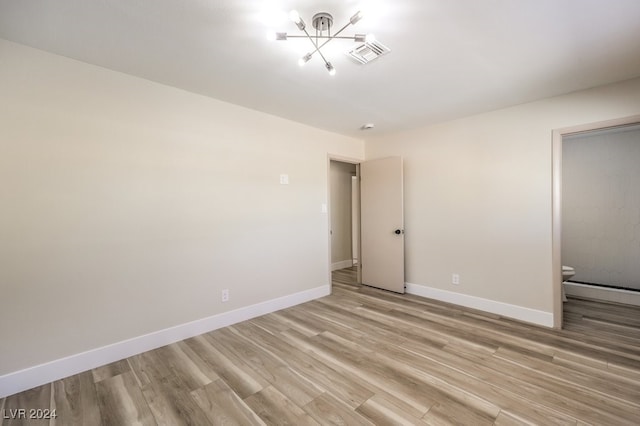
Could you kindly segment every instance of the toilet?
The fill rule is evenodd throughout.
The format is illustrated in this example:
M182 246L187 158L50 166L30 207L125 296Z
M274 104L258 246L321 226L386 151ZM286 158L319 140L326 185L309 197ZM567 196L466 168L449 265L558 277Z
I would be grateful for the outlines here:
M572 267L563 265L562 268L562 282L567 281L571 279L575 274L575 269Z
M565 282L571 279L575 274L575 269L569 266L564 266L563 264L562 269L562 282L563 280L562 289L562 301L566 303L567 300L565 292L564 282Z

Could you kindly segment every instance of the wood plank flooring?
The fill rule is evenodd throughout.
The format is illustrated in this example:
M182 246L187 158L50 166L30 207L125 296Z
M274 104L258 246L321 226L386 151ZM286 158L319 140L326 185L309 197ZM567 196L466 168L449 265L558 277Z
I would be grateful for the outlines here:
M333 295L198 336L8 397L0 400L0 425L179 425L184 424L211 425L344 425L455 424L478 425L551 424L640 425L640 308L575 299L565 304L565 330L554 331L439 302L408 295L399 295L353 284L356 272L349 269L334 272ZM9 419L11 410L20 409L56 409L56 420Z

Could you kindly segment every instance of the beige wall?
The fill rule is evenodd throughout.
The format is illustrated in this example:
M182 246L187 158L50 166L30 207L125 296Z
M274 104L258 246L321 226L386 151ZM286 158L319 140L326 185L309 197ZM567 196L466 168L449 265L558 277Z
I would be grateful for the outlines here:
M404 156L405 176L406 278L411 283L550 313L553 313L552 267L552 129L640 114L640 78L630 81L579 92L400 133L390 134L368 139L365 144L366 159L398 155ZM454 272L460 274L460 285L451 285L451 276Z
M356 165L352 164L335 161L330 161L330 167L331 227L331 243L332 263L347 262L352 260L352 177L356 172Z
M562 262L576 269L573 280L584 282L640 289L640 126L627 126L615 130L591 132L563 138L562 171Z
M215 100L0 40L0 279L1 306L0 311L0 375L215 314L328 284L328 219L320 206L327 201L327 153L363 158L362 142ZM222 288L230 288L230 301L222 305L220 295ZM290 185L279 185L279 174L289 173Z

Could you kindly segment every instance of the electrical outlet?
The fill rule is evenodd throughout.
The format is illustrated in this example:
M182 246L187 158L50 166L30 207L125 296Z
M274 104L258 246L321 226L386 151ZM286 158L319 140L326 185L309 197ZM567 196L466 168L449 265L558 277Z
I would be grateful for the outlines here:
M228 302L229 300L229 289L223 289L222 291L221 298L222 302Z
M452 276L452 284L457 285L461 284L460 283L460 275L456 273L453 273Z

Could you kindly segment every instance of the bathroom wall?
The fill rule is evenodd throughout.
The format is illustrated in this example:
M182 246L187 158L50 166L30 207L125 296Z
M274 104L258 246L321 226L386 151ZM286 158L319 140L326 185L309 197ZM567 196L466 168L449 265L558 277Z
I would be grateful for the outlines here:
M562 263L575 268L576 274L572 281L609 285L640 290L640 124L611 130L590 132L563 138L562 183Z

